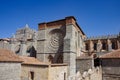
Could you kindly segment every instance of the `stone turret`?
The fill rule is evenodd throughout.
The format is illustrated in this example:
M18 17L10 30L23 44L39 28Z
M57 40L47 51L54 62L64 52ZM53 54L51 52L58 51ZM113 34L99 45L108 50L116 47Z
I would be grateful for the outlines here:
M19 40L23 38L25 34L25 38L28 39L32 39L34 34L36 31L28 27L30 26L27 24L26 23L25 27L17 30L15 35L16 39L20 39Z

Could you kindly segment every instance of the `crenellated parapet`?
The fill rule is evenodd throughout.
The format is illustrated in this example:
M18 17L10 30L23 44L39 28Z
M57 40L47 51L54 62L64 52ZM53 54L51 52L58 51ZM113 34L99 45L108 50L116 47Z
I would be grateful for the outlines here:
M112 35L108 35L98 36L94 36L88 37L84 40L86 41L87 40L92 40L105 39L111 39L118 38L119 34L114 34Z
M84 39L85 45L85 50L89 52L93 52L97 53L102 52L107 52L118 49L119 47L120 49L120 34L116 34L112 35L107 35L103 36L91 37Z

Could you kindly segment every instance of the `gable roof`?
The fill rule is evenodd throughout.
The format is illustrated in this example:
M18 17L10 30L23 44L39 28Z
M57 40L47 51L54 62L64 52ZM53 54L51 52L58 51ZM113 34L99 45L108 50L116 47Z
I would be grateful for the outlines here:
M100 58L120 58L120 49L113 51L109 53L103 54L105 55L100 56Z
M1 49L0 47L0 62L22 62L22 60L23 59L19 58L19 56L15 54L15 53L11 51L6 49Z

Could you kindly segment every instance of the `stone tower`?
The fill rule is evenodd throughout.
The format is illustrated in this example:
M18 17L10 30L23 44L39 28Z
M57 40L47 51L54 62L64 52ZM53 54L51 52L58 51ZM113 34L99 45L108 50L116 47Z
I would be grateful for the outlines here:
M85 36L84 32L81 29L76 22L76 19L75 18L70 16L71 17L67 17L64 19L59 20L51 22L43 23L38 24L38 33L37 50L37 58L41 61L45 62L58 63L67 63L69 67L68 70L69 68L68 72L69 70L69 76L71 76L75 75L76 71L76 57L82 53L81 50L83 47L82 40Z

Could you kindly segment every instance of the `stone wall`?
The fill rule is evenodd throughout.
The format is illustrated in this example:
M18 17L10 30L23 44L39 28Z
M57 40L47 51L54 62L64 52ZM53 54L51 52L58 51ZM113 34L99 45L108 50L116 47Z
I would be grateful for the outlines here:
M0 80L20 80L21 70L21 63L16 63L4 62L0 62Z
M76 74L76 56L80 56L81 53L82 55L82 50L84 46L83 45L83 39L85 38L85 34L84 33L81 29L79 25L77 23L75 18L73 17L67 17L64 19L55 21L46 23L42 23L38 24L39 30L38 28L38 33L37 50L37 58L41 61L45 62L49 62L52 60L49 60L49 56L51 56L53 63L67 63L69 67L68 68L68 75L71 76Z
M55 67L50 67L49 72L49 80L67 80L68 75L67 71L68 73L67 68L67 66L53 66Z
M27 41L24 43L19 42L21 41L10 42L0 41L0 48L6 49L10 50L14 52L18 55L30 56L35 54L36 55L36 48L37 42L35 41ZM31 56L34 57L35 57L35 56Z
M104 53L110 52L116 50L120 48L120 44L119 35L118 34L116 35L112 35L100 36L87 38L84 40L85 44L86 51L89 52L93 52L97 54L98 56L101 55L106 54Z
M94 68L94 59L92 58L80 58L76 59L76 71L80 71L82 74L84 71L88 71L86 70Z
M31 80L31 72L35 73L33 74L34 76L34 80L48 80L48 66L40 65L42 66L32 65L23 65L22 63L22 69L21 76L21 80Z
M21 80L31 80L31 73L29 72L33 72L34 74L34 78L32 79L37 80L67 80L67 66L57 65L28 65L22 64L22 65Z
M0 41L0 48L6 49L10 50L10 44L8 42Z
M67 25L66 28L66 35L64 39L64 55L63 53L64 57L64 63L68 63L69 69L68 67L69 74L70 76L75 75L76 71L76 62L77 48L76 42L77 44L77 42L75 38L77 37L75 36L76 30L73 25Z
M59 27L55 28L51 28L39 30L38 33L37 49L37 58L41 61L45 62L49 62L49 58L48 60L49 55L52 55L54 59L54 62L57 63L58 63L57 59L59 55L63 53L63 44L64 40L63 42L64 34L65 34L63 28L62 30L60 25Z
M76 75L76 80L102 80L102 72L100 67L95 68L91 69L90 69L82 73L82 74L78 71Z
M102 70L103 80L120 80L120 59L102 59Z

